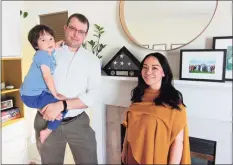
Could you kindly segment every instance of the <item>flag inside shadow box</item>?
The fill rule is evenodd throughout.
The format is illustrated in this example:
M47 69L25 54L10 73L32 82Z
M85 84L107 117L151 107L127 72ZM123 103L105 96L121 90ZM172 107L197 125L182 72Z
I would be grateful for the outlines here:
M140 63L133 55L124 45L116 54L105 66L103 69L106 74L110 76L121 76L136 77L139 75L140 71Z

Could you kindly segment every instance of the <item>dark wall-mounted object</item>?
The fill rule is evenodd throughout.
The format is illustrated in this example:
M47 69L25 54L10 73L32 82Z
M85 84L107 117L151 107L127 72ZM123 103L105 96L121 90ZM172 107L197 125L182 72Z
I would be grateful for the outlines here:
M103 69L106 74L110 76L123 76L136 77L139 75L140 71L140 63L133 55L124 45L116 54L105 66Z

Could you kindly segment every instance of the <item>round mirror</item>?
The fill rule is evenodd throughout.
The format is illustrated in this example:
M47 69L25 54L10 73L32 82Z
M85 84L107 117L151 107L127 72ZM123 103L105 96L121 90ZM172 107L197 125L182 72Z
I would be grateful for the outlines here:
M165 50L170 50L177 49L186 45L190 43L203 33L208 26L212 20L218 5L218 1L152 1L126 1L120 0L120 20L124 30L128 37L134 42L140 46L149 49L158 51Z

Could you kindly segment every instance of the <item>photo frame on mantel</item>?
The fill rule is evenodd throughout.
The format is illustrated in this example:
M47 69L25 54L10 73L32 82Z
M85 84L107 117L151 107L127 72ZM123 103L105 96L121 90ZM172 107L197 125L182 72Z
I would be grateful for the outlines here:
M226 50L224 49L215 50L211 49L188 49L184 50L180 50L180 80L202 81L219 82L224 82L225 80L225 70L226 54Z
M232 71L233 65L232 61L233 63L233 50L232 52L233 46L233 36L221 36L217 37L213 37L213 43L212 48L216 50L217 49L226 49L226 59L225 74L225 78L223 78L227 81L233 81L233 77L232 76L233 72Z

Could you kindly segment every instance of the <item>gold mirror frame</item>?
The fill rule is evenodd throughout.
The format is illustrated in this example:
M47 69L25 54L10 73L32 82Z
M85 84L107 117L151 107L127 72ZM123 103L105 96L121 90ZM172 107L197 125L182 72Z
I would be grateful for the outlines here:
M122 26L124 31L130 40L136 44L137 45L145 49L154 50L150 48L146 48L138 42L136 40L131 34L128 28L127 27L125 20L124 7L125 0L120 0L119 3L119 14L120 22ZM187 43L181 46L174 49L164 50L160 50L163 51L170 51L178 49L180 49L180 48L185 46L189 44L199 37L207 28L212 21L213 17L214 18L217 8L218 4L218 0L216 0L216 4L214 12L210 20L204 29L193 39Z

